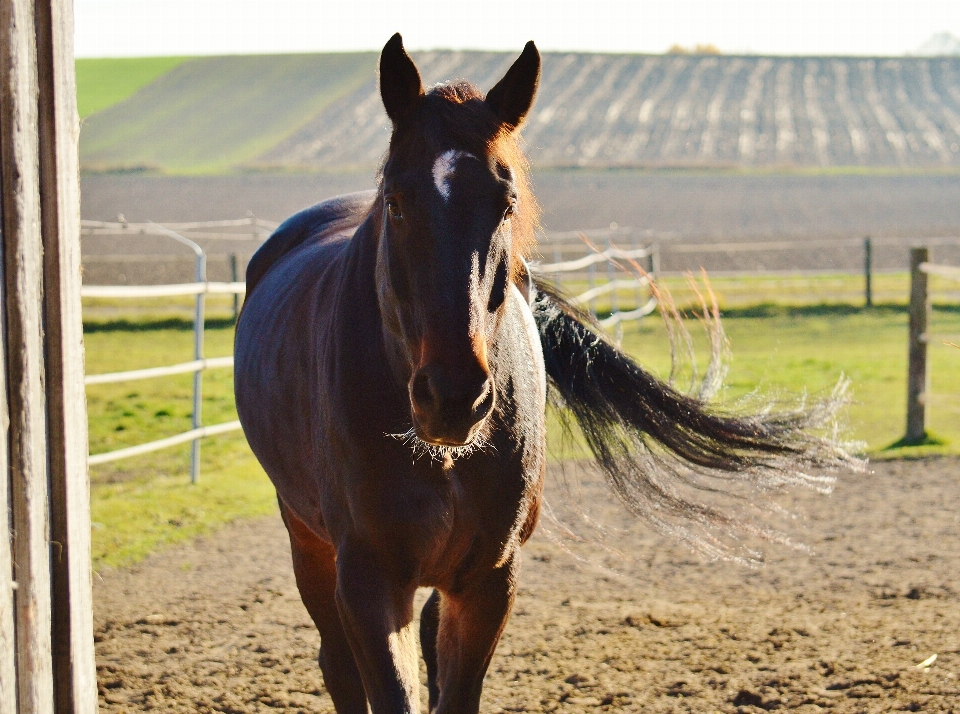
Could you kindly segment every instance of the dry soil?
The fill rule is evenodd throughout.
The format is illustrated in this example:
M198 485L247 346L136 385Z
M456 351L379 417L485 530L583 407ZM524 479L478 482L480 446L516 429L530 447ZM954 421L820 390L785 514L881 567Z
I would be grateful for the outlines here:
M623 555L590 542L575 544L568 553L552 535L558 528L546 523L525 549L524 573L514 613L487 676L482 711L756 712L776 709L800 712L960 712L960 510L957 506L960 460L878 462L867 475L843 478L832 497L801 492L781 501L798 516L777 524L813 548L812 556L786 547L767 547L766 564L753 569L727 562L705 562L672 539L657 534L617 509L601 487L586 477L578 502L608 525L607 538ZM298 598L289 562L289 550L279 516L234 524L206 538L161 553L130 569L99 573L95 586L97 658L102 712L332 712L315 659L320 640Z

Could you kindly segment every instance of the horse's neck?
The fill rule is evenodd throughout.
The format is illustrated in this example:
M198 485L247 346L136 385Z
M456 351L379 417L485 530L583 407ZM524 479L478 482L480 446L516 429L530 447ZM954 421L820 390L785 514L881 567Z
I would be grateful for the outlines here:
M406 400L406 388L395 368L395 358L385 335L380 311L376 284L377 242L376 225L369 217L358 228L346 247L342 259L342 269L338 271L338 283L336 287L336 304L334 323L336 350L336 371L363 381L364 389L385 394L396 393ZM342 388L346 382L334 376L335 382ZM350 393L344 393L341 398L351 398Z

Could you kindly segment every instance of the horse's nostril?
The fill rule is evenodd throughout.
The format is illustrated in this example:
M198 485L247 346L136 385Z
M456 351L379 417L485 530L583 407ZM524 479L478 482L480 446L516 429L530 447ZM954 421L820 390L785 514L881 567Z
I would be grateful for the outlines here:
M473 405L474 415L479 419L484 418L490 411L493 405L493 391L491 383L488 378L482 385L478 396Z
M428 374L422 369L415 375L411 389L411 395L414 402L418 407L428 409L436 406L436 395L434 387Z

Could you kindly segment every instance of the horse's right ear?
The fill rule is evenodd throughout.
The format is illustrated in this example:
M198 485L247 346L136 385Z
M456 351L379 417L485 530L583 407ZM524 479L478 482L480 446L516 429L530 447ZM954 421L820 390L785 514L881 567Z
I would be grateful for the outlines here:
M400 33L395 33L383 48L380 59L380 93L386 111L394 126L414 108L424 93L420 75L414 63L404 49Z

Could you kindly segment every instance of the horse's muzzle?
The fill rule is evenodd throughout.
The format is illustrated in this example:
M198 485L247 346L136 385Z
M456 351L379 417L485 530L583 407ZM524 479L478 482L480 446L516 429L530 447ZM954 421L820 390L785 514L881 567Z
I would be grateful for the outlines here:
M495 400L495 391L489 373L479 367L464 374L457 374L455 379L444 366L435 363L419 368L410 380L409 389L415 431L420 439L433 444L447 446L463 446L472 442L486 417L492 412Z

